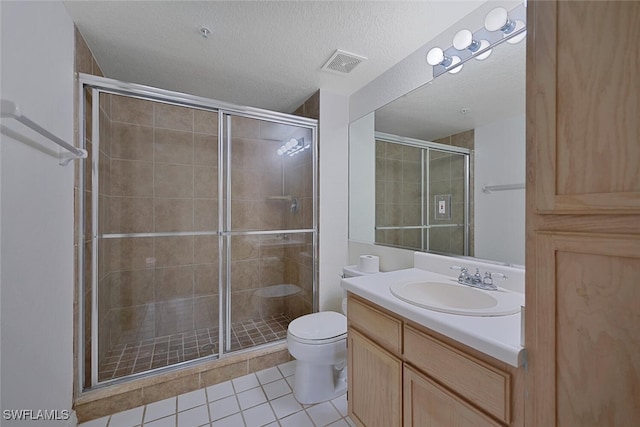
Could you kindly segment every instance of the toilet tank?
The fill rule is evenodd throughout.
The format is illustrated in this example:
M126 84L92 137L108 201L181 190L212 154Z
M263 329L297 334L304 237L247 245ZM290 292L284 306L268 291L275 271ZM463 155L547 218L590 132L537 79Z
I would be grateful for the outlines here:
M343 267L343 278L357 277L372 274L376 273L369 273L363 272L357 269L357 265L351 265ZM343 292L344 294L342 302L342 311L344 315L347 315L347 303L346 292Z
M362 276L370 274L375 274L373 273L369 273L363 272L357 269L357 265L351 265L343 267L343 278L355 277Z

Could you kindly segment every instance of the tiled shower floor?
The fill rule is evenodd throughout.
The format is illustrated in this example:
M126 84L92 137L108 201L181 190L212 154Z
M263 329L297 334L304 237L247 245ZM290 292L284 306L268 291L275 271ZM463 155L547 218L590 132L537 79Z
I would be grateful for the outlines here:
M98 381L104 381L113 379L211 355L218 353L218 328L208 328L150 339L135 343L117 344L108 351L98 370ZM288 325L291 319L283 314L264 319L253 319L231 324L231 349L235 351L286 338Z

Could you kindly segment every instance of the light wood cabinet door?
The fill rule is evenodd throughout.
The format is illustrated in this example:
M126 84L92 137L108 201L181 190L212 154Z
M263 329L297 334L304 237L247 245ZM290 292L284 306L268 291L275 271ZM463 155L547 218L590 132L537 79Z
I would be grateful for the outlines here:
M404 372L404 427L498 427L502 425L481 412L457 396L409 366L405 365Z
M576 213L587 214L640 213L640 80L638 76L640 70L640 1L531 1L528 5L527 120L528 159L535 162L536 167L528 172L536 186L526 188L534 194L536 211L543 213Z
M640 287L638 277L640 270L640 236L618 236L575 233L540 233L535 237L538 256L536 283L528 284L534 291L537 317L534 333L529 336L532 349L530 371L533 377L534 404L529 425L542 426L640 426Z
M351 327L348 332L348 409L350 418L359 426L374 427L400 427L402 422L402 361L359 333Z
M528 355L526 422L527 426L640 426L640 179L640 1L557 1L528 2L527 89L527 199L526 344Z

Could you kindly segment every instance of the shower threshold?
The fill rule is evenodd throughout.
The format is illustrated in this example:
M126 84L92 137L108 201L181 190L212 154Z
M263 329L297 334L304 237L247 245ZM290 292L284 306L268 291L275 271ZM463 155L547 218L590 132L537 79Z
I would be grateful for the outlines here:
M101 382L115 379L204 357L218 354L218 327L200 329L144 340L137 342L119 343L108 350L98 370L98 381ZM231 325L231 348L232 352L271 342L279 341L286 338L288 325L293 320L284 314L270 317L245 320Z

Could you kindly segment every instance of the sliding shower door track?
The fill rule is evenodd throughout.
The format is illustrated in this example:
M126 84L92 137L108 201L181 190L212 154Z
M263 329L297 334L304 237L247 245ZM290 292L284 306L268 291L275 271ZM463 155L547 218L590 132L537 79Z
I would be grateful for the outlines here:
M138 238L161 237L168 237L191 236L198 236L221 235L221 233L217 231L202 231L198 232L163 232L141 233L125 233L103 234L96 237L105 239L126 238Z
M129 238L143 238L164 237L197 236L224 236L255 235L289 234L313 233L316 230L310 229L284 229L286 230L248 231L228 231L224 232L216 231L179 232L163 232L141 233L121 233L103 234L95 237L106 239Z

